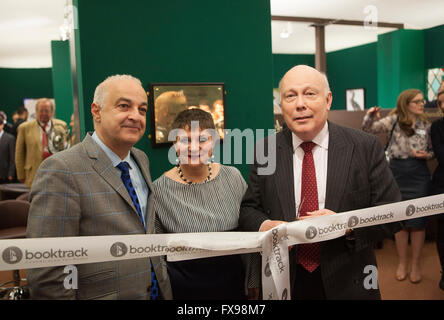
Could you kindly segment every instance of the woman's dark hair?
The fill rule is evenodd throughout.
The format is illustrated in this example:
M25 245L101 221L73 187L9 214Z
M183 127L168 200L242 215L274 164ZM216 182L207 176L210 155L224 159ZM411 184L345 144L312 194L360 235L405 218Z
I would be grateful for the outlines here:
M189 109L183 111L178 114L174 121L172 125L172 129L182 129L191 128L191 121L197 121L199 125L199 128L203 130L208 129L215 129L214 121L211 114L200 109L195 108Z

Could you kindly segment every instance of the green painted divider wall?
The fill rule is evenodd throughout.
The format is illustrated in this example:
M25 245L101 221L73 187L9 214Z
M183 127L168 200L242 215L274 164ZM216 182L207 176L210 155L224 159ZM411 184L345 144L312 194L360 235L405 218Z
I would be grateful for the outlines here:
M425 52L425 66L427 69L436 68L444 68L444 25L441 25L436 27L424 30Z
M401 91L411 88L416 88L425 91L425 87L426 79L424 50L425 46L424 41L424 34L423 30L399 30L384 34L378 36L377 48L378 74L378 105L384 108L395 108L397 97Z
M307 65L314 67L315 62L315 58L313 54L273 54L273 88L278 88L279 82L288 70L295 66L300 64Z
M368 108L377 104L377 67L376 42L368 44L346 49L330 52L327 55L327 74L333 96L332 109L346 109L346 89L365 88L365 107Z
M8 122L11 122L12 113L23 105L23 98L38 98L45 97L52 98L53 96L52 73L51 68L26 69L14 68L0 68L0 95L1 99L0 104L0 110L4 110L8 117Z
M51 41L52 63L52 69L53 89L56 108L56 118L60 119L69 124L71 115L73 112L73 100L72 77L70 58L70 54L69 41Z
M204 0L185 1L181 0L165 1L140 1L130 0L123 3L116 0L100 1L78 0L73 3L78 6L79 27L76 41L79 41L77 62L81 61L79 79L83 87L81 107L84 115L85 131L94 129L89 110L95 87L108 76L114 74L131 74L141 79L146 90L152 82L224 82L226 86L226 129L267 129L273 127L272 90L272 68L270 6L269 0L230 0L217 2ZM152 148L148 135L151 129L148 124L145 137L136 145L147 153L150 159L153 178L159 177L163 172L172 167L167 158L168 148ZM246 178L249 171L249 165L245 164L236 165ZM147 124L151 121L148 115Z

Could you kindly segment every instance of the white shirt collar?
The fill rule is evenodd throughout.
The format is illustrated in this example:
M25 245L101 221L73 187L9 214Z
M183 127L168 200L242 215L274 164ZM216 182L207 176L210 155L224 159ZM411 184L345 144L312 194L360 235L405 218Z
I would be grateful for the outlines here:
M127 155L123 160L112 151L109 147L105 145L95 131L92 136L93 140L97 143L109 158L111 161L114 167L115 167L120 163L124 161L128 162L130 165L130 153L129 151Z
M324 149L328 150L329 135L328 126L328 122L326 121L325 125L312 141L313 142L317 145ZM297 151L296 150L304 141L298 137L295 133L292 132L293 151Z

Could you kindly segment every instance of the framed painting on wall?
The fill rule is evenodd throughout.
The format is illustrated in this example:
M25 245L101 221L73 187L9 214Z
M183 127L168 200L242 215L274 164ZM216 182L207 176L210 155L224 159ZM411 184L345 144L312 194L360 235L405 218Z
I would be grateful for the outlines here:
M150 83L149 97L151 116L151 142L153 147L168 146L174 141L168 139L172 124L177 115L185 109L198 108L212 114L216 129L219 134L221 140L223 140L225 127L225 94L224 83Z
M346 89L345 96L346 94L346 110L349 111L357 111L364 110L365 108L365 88L358 88L354 89Z

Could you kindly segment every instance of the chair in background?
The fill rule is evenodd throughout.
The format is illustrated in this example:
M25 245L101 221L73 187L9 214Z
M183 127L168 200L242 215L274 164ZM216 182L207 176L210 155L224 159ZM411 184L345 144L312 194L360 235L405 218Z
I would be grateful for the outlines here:
M28 201L18 200L4 200L0 202L0 240L26 238L26 230L28 215L30 204ZM0 296L3 296L8 293L11 299L21 299L27 296L26 288L21 286L21 280L26 281L26 279L21 279L19 270L12 270L12 276L13 280L0 284ZM4 287L12 283L14 287Z
M17 197L16 200L20 200L30 202L30 192L25 192L27 193L24 193Z

